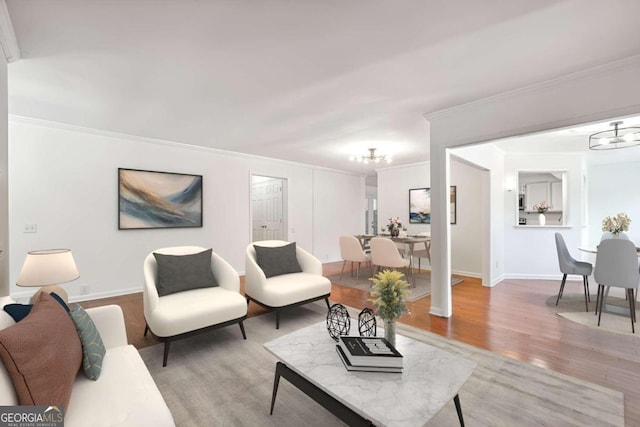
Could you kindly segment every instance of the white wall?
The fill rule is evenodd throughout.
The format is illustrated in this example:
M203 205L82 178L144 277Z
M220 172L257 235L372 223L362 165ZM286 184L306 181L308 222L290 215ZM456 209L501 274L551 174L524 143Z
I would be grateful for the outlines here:
M250 206L250 174L287 178L288 182L289 240L316 254L324 261L339 260L338 237L341 231L361 230L363 216L364 178L333 171L315 169L309 166L159 141L155 141L16 118L9 123L9 214L11 234L11 283L15 283L27 250L67 247L72 249L81 275L79 279L64 286L72 299L79 299L81 283L90 285L90 294L81 298L88 299L141 291L143 258L151 251L161 247L179 245L199 245L212 248L240 272L244 272L244 252L251 235ZM118 230L117 167L203 175L203 227L190 229ZM38 232L34 234L22 233L23 224L37 224ZM11 295L20 297L33 291L12 286Z
M497 139L634 114L640 113L640 85L636 84L640 70L640 56L634 56L623 60L496 96L445 110L424 115L430 123L431 162L434 166L431 171L432 200L438 203L446 203L446 190L449 184L448 173L449 149L475 143L490 141ZM435 244L432 248L432 281L433 287L431 313L448 317L452 315L451 294L448 278L450 272L449 257L449 231L446 225L446 212L440 210L432 219L432 235ZM498 248L493 248L491 257L499 257Z
M505 222L504 226L505 246L505 278L524 278L555 279L560 277L554 236L556 232L561 232L573 257L580 260L578 247L582 245L582 211L584 204L584 195L582 191L583 167L583 156L579 154L564 154L560 153L546 154L514 154L508 153L505 158L505 179L518 182L518 171L566 171L566 199L567 209L564 213L566 226L555 224L551 216L545 227L518 226L516 222L518 190L503 191L505 199Z
M459 148L451 151L454 156L473 164L485 171L482 176L477 178L483 183L481 190L481 203L478 204L479 222L478 226L482 235L477 248L478 252L483 255L481 259L483 286L495 286L504 276L504 236L503 232L504 222L504 161L505 155L503 151L491 144L483 144ZM454 161L451 161L451 169L453 170Z
M608 164L590 166L587 170L588 196L588 234L586 243L594 247L598 243L602 234L601 225L602 219L607 216L613 216L620 212L626 212L632 220L630 229L627 233L630 239L640 246L640 192L638 188L640 181L640 162ZM635 147L628 150L640 150L640 147Z
M478 212L478 208L481 204L481 187L480 170L458 161L452 161L451 172L451 185L457 186L457 224L451 225L452 235L452 271L457 274L480 277L482 270L482 251L480 251L482 235L481 218ZM386 225L388 218L399 216L407 227L408 234L415 234L430 231L431 224L409 224L409 189L430 187L430 163L418 163L416 164L382 169L378 171L379 224Z

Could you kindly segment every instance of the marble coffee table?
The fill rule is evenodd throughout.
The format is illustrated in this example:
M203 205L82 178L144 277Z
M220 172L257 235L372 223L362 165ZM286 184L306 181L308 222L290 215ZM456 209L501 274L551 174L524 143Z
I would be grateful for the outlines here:
M324 321L267 342L264 346L279 359L276 369L271 407L273 413L279 380L281 376L311 397L335 415L350 425L406 426L422 426L453 399L457 410L460 423L464 425L458 392L476 367L476 363L426 344L401 335L396 336L396 347L403 356L403 373L364 372L346 371L335 349L336 342L329 337Z

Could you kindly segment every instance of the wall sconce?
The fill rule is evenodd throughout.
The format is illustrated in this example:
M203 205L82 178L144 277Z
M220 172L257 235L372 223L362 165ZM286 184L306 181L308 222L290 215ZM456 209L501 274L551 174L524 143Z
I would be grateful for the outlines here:
M504 184L505 188L506 191L511 192L515 189L515 181L513 177L506 177L505 180Z

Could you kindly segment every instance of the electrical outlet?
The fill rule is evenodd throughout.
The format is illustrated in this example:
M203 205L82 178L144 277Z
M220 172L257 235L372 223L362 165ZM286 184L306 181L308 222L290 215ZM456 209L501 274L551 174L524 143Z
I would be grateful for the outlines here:
M23 233L37 233L37 224L25 224L23 228Z
M88 295L90 290L88 284L83 284L81 285L80 286L80 294L83 295Z

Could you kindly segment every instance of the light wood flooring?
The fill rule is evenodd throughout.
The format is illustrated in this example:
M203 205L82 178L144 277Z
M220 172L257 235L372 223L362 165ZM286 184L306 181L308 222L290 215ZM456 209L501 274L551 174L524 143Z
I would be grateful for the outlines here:
M404 315L399 321L478 347L522 361L621 391L624 397L626 426L640 426L640 331L637 337L617 335L604 331L582 326L557 316L546 305L547 299L557 294L560 281L506 280L492 288L482 287L479 279L457 276L465 280L453 288L453 315L450 319L429 315L430 297L424 298L409 304L412 315ZM108 304L118 304L123 308L129 342L140 349L158 342L150 336L142 337L145 326L141 293L129 295L83 302L81 306L90 307ZM371 306L367 301L368 293L334 284L330 300L356 308ZM324 266L324 274L328 276L339 274L342 263L331 263ZM582 292L581 282L568 282L565 288L565 294ZM265 310L251 302L247 316L263 314Z

